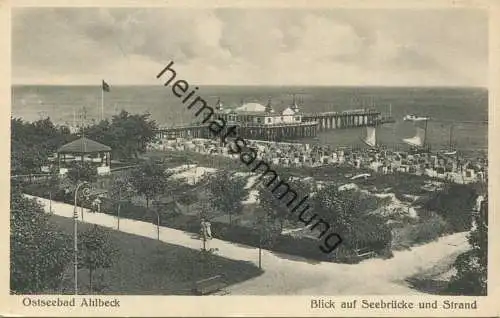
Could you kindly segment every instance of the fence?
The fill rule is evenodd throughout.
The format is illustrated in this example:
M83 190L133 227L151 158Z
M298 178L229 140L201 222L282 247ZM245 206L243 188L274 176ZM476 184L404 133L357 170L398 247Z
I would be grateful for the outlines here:
M47 181L54 175L50 174L29 174L25 175L15 175L11 176L11 181L15 181L23 183L30 183L30 184L41 181Z

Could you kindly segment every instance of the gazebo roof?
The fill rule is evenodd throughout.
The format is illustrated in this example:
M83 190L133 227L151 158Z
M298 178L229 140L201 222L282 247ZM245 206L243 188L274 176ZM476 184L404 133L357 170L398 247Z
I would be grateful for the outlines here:
M64 145L59 148L58 153L88 153L107 152L111 151L111 148L98 142L83 137Z

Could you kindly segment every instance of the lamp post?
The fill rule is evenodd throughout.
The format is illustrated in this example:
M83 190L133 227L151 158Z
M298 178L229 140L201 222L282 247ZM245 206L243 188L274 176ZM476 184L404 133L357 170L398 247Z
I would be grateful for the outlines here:
M205 221L202 221L202 232L201 230L202 238L203 246L202 250L204 251L208 250L206 248L207 237L205 236L207 236L206 231L206 226Z
M258 249L259 247L258 264L260 270L262 267L262 245L263 227L263 221L258 214L259 220L257 221L261 224L258 224L259 228L259 244ZM260 205L260 197L258 197L256 201L257 205ZM258 183L257 185L259 185Z
M117 217L117 230L120 230L120 214L122 198L122 191L124 190L128 191L125 194L126 198L130 198L131 189L133 188L129 182L126 178L123 182L118 184L118 198Z
M259 230L259 253L258 264L260 270L262 267L262 225Z
M152 209L155 213L157 217L157 224L156 222L157 228L157 240L160 240L160 215L158 211L160 204L156 199L154 202L154 209Z
M120 215L121 199L121 187L119 187L119 196L118 200L117 217L117 230L120 230Z
M158 211L155 210L155 212L157 216L157 240L160 240L160 217Z
M77 185L75 190L74 205L74 216L73 214L74 222L74 292L76 296L78 293L78 216L77 205L78 191L81 186L87 186L83 188L84 192L84 195L89 195L90 191L88 182L82 182Z
M49 191L49 212L52 213L52 200L51 191Z

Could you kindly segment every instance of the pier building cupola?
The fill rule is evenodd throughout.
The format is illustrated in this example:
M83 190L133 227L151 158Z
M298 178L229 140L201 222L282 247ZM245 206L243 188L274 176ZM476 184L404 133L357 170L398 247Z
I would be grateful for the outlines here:
M298 104L297 105L295 94L293 96L293 100L292 104L290 108L296 113L298 113L300 110Z
M265 112L268 113L274 113L274 110L272 106L271 97L270 99L269 97L268 102L265 108Z

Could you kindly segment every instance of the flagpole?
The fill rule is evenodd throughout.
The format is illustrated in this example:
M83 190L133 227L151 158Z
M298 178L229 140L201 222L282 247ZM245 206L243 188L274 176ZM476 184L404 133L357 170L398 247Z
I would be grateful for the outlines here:
M82 138L86 137L85 136L84 133L85 135L85 124L84 120L86 119L86 112L85 105L82 110L81 122L82 132ZM85 148L85 143L84 146Z
M105 120L104 119L103 111L104 107L103 104L104 106L104 88L102 84L101 86L101 121Z

